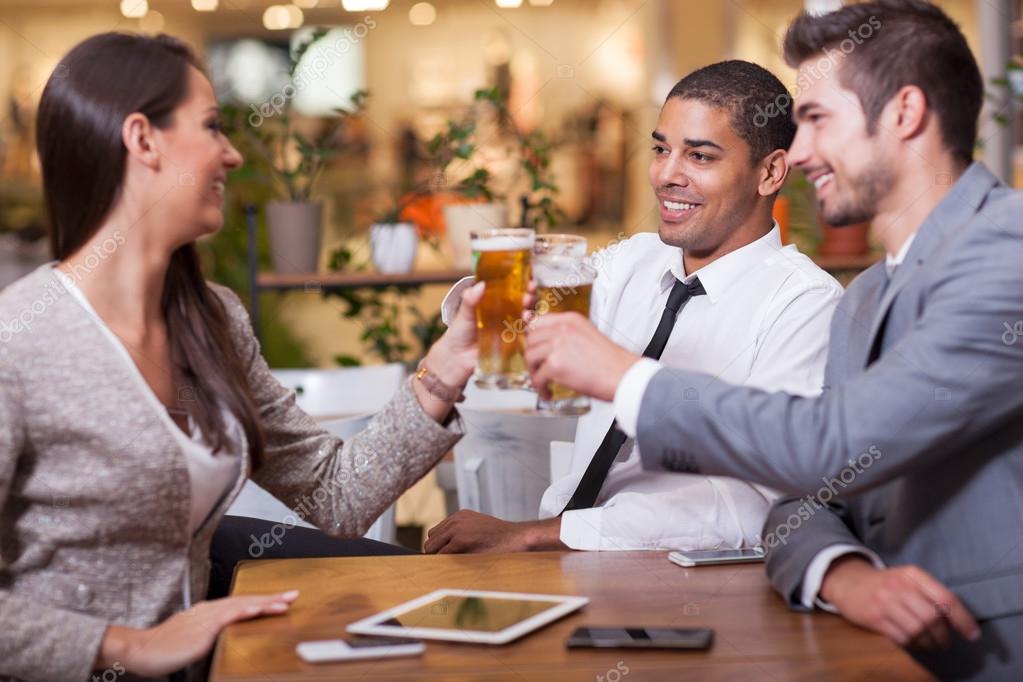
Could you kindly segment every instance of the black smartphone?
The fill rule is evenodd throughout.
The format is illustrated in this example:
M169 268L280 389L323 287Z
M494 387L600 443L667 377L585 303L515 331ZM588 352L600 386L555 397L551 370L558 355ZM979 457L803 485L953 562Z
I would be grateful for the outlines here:
M626 626L614 626L588 627L584 626L576 629L566 642L568 648L626 648L659 649L704 650L711 647L713 639L713 630L702 628L681 628Z

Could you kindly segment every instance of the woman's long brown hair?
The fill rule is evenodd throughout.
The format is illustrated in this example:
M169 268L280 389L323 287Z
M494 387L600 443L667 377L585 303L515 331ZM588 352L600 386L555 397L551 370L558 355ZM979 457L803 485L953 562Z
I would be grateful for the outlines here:
M63 261L84 246L96 233L119 198L123 186L127 152L121 134L123 122L131 113L142 113L156 128L165 129L173 125L173 111L187 98L189 67L202 68L187 45L169 36L148 37L121 33L104 33L88 39L76 46L60 61L42 93L37 120L37 145L41 165L52 255ZM231 336L229 316L222 301L206 284L194 244L184 245L172 253L160 305L167 324L171 357L178 386L191 388L191 400L182 401L215 453L231 445L220 405L231 411L244 430L254 468L260 462L264 441L257 410L249 394L246 367Z

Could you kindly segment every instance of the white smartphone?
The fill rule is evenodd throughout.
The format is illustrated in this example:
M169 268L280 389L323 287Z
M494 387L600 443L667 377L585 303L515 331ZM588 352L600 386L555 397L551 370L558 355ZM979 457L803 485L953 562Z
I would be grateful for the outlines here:
M668 554L668 559L679 566L688 567L732 563L760 562L764 560L766 554L764 548L759 546L750 548L736 549L675 551Z
M426 645L420 640L401 638L368 637L348 640L341 639L303 642L297 645L296 652L302 660L311 663L321 663L383 658L414 656L422 654Z

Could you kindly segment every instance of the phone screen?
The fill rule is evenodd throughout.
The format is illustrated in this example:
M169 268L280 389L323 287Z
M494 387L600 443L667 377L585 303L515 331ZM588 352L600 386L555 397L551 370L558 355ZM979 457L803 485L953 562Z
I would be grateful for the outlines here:
M708 648L711 644L713 633L711 629L695 628L629 627L579 627L568 640L568 647L620 648L658 648L703 649Z
M680 552L693 560L702 561L709 561L735 559L759 559L764 557L764 550L757 548L747 548L743 549L701 550Z

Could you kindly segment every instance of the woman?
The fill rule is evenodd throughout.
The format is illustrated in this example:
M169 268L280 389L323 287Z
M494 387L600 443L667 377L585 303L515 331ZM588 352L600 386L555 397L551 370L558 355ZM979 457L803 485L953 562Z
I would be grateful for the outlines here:
M195 604L206 588L210 536L248 475L325 531L338 536L358 536L404 490L425 474L461 436L452 403L473 371L476 353L473 308L483 289L473 291L457 320L425 357L426 376L411 379L363 432L344 444L321 429L295 405L294 394L276 383L261 356L242 304L229 290L203 281L193 241L222 227L224 181L243 160L220 131L213 90L188 48L173 38L103 34L84 41L60 62L42 94L38 116L38 145L55 262L42 267L0 293L0 675L31 680L85 680L95 670L142 676L165 676L205 657L221 629L234 621L286 612L297 592L232 598Z

